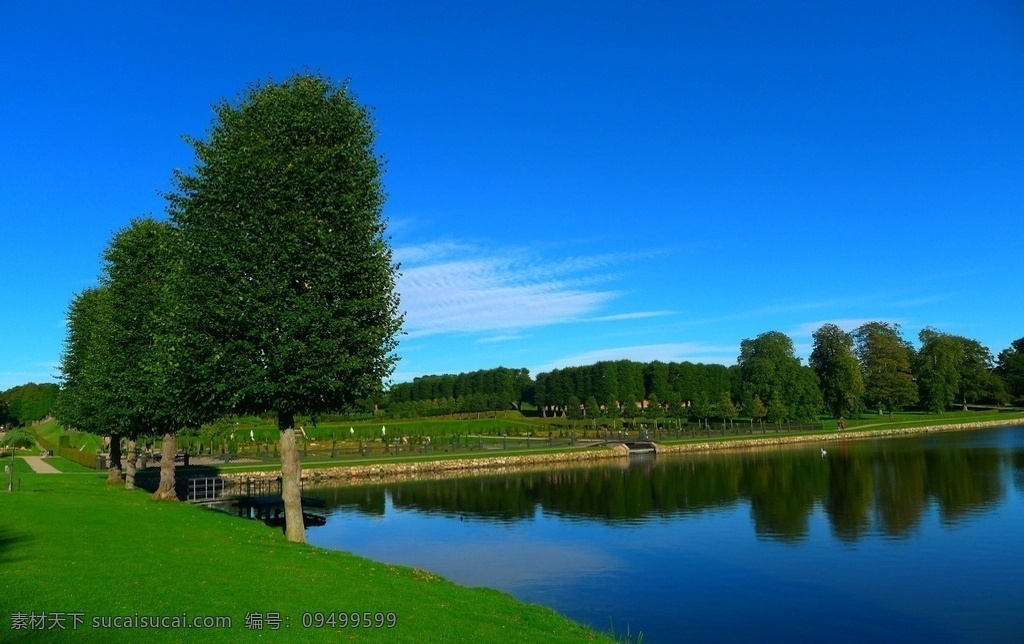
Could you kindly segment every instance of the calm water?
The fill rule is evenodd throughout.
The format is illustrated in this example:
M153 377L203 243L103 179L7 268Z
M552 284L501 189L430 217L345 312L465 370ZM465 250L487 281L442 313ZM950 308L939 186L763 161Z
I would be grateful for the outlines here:
M1024 642L1024 428L835 444L822 456L818 446L724 454L633 460L630 465L319 490L331 508L327 525L307 531L310 543L358 553L373 559L429 569L463 585L497 587L525 601L543 604L600 630L643 632L644 642L810 638L843 641Z

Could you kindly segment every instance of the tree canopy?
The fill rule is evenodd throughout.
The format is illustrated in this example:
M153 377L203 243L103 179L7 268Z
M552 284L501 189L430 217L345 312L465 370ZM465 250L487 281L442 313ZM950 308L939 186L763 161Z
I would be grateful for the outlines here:
M25 448L31 448L35 446L36 442L33 436L26 429L16 429L7 433L0 445L16 449Z
M59 387L53 383L27 383L9 389L0 393L0 425L9 424L13 426L26 425L41 420L50 415Z
M108 376L118 414L122 414L125 434L134 437L146 434L178 430L181 424L174 413L161 405L160 363L167 358L158 351L156 337L163 332L169 306L166 302L175 231L169 223L147 218L133 220L128 226L115 234L104 254L104 265L100 280L112 302L108 314L110 352L108 358Z
M918 400L918 393L912 372L913 347L901 336L899 325L882 322L869 322L857 328L853 333L856 354L860 362L865 386L864 400L870 405L877 405L880 412L883 406L890 410L899 410L915 404Z
M864 389L864 383L859 364L853 350L853 337L834 324L828 323L823 325L813 333L814 344L809 361L811 367L818 376L824 403L827 410L836 418L855 415L859 410Z
M232 413L276 412L282 435L282 455L285 460L295 415L339 411L359 398L376 393L395 365L395 336L401 326L391 249L384 236L382 163L373 148L375 133L369 111L357 102L347 87L314 75L295 75L282 82L252 86L236 103L222 102L215 107L216 118L205 140L190 139L198 159L193 174L176 173L177 192L169 196L169 210L183 237L181 301L189 334L205 344L207 392ZM298 457L283 463L286 485L294 478L294 498L285 490L288 539L302 540L301 514L297 510Z
M395 336L400 325L391 250L384 236L382 166L373 150L374 130L368 110L357 103L345 86L337 86L318 76L296 75L283 82L253 86L236 105L224 101L216 107L216 119L205 141L191 140L198 158L194 174L176 173L178 192L170 197L170 211L185 240L183 281L196 329L210 339L217 378L230 393L228 407L239 412L319 413L337 410L362 395L378 391L394 365Z
M1024 399L1024 336L1012 342L1010 347L1000 352L997 361L996 373L1002 378L1008 394L1017 399Z
M84 290L73 298L68 309L65 347L60 360L61 389L54 406L54 415L62 425L100 435L117 433L118 422L114 391L110 384L109 368L112 362L109 326L109 291L101 286Z
M778 411L780 407L786 409L786 418L793 420L811 420L816 418L823 405L816 374L810 368L800 365L800 359L796 357L792 340L786 335L777 331L770 331L751 339L741 341L738 363L743 383L743 398L750 406L755 395L767 403L768 409Z
M929 411L941 413L953 403L960 386L960 367L964 357L962 345L953 337L930 328L925 328L918 334L922 346L916 355L916 374L921 404Z

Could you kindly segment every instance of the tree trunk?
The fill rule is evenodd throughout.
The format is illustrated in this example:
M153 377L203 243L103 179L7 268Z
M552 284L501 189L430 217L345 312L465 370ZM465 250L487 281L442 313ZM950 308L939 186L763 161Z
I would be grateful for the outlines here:
M137 455L137 441L133 438L128 440L127 445L128 450L127 457L127 461L125 469L125 489L130 490L135 489L135 483Z
M158 500L178 500L175 488L175 472L176 432L168 432L163 435L161 449L160 483L152 498Z
M304 543L305 539L301 500L301 468L298 451L296 447L293 417L292 413L278 412L278 422L280 434L280 449L282 465L282 497L285 515L285 536L288 541Z
M117 433L110 436L110 451L107 482L111 483L122 484L122 469L121 446L120 442L121 438Z

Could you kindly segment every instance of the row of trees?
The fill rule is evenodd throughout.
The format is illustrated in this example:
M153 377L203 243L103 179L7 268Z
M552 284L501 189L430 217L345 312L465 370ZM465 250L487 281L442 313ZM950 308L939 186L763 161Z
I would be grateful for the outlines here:
M894 411L914 407L938 413L954 404L1003 403L1024 397L1024 337L1016 341L995 360L988 349L975 340L926 328L919 333L920 348L915 349L903 336L899 325L872 321L848 333L833 324L823 324L813 335L813 349L807 366L800 363L791 338L775 330L741 342L737 365L652 362L608 361L539 373L533 381L525 369L496 369L456 375L427 376L392 387L384 404L389 412L424 416L518 408L523 401L536 405L542 415L556 414L574 418L728 418L744 415L755 419L803 421L815 419L824 411L836 418L856 416L869 409Z
M59 387L55 384L51 383L37 384L33 383L28 383L0 392L0 428L24 426L43 419L50 415Z
M571 414L583 403L585 415L594 416L598 411L618 417L620 410L627 415L638 409L659 407L662 402L674 408L689 401L717 401L734 387L739 371L718 364L668 363L658 361L646 363L622 360L601 362L589 366L571 367L537 375L534 387L534 402L544 415L550 412L560 413L564 410Z
M782 333L770 332L742 342L738 363L730 367L716 364L651 362L646 364L628 361L600 362L591 366L575 367L538 374L535 385L535 402L545 414L548 410L574 417L581 415L634 418L641 415L654 420L662 417L704 419L714 417L730 420L743 413L755 419L804 421L815 420L823 407L815 373L796 358L792 341Z
M116 234L105 252L100 285L76 295L69 308L67 342L61 363L62 389L54 411L64 425L112 436L112 450L126 437L130 447L143 433L163 436L161 484L156 496L172 498L176 433L230 415L276 413L279 429L287 539L304 541L294 417L343 411L357 399L378 395L394 364L395 336L400 326L391 249L384 236L382 165L372 146L376 134L368 111L343 87L319 76L295 75L284 82L253 86L235 103L221 102L206 140L188 139L197 153L193 175L175 171L176 190L167 196L169 220L138 219Z
M523 400L529 398L533 383L527 369L513 369L501 367L495 369L481 370L453 375L430 375L415 378L411 383L394 384L389 390L388 401L391 405L429 401L446 400L456 401L474 398L474 403L463 403L472 406L496 407L498 409L520 408ZM468 409L465 411L486 411L489 409Z

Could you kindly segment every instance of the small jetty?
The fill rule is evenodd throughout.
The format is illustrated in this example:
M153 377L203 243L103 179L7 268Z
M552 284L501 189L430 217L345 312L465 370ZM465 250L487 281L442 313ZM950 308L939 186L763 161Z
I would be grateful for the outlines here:
M269 525L284 525L284 505L283 498L279 495L265 495L263 496L240 496L233 499L233 503L238 509L238 516L256 519L263 521ZM321 526L326 524L326 516L312 512L306 512L307 508L324 508L326 504L325 500L320 498L303 496L301 498L304 522L307 527L314 526Z
M656 454L657 450L654 442L647 441L624 441L621 443L628 448L630 456L644 454Z
M187 500L192 503L211 504L226 510L225 505L235 508L239 517L261 520L271 526L284 526L284 504L281 492L281 479L251 479L239 484L219 477L196 477L187 482ZM321 526L326 524L326 516L311 509L326 508L326 501L321 498L302 495L301 500L305 526Z

